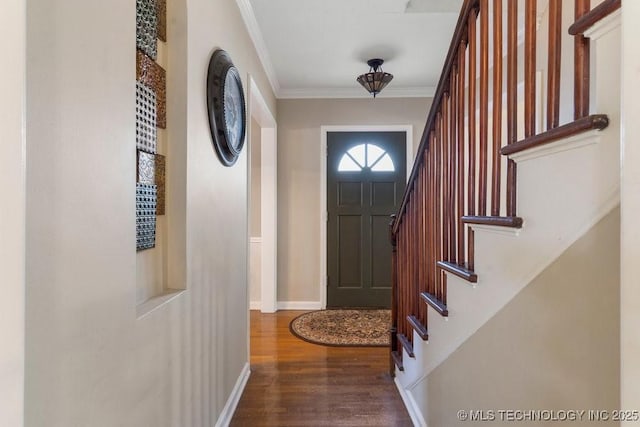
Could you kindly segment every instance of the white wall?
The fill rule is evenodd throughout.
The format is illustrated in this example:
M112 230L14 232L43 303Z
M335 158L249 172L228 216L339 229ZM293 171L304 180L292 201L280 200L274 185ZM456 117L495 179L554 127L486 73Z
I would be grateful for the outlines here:
M425 415L428 426L509 425L501 422L499 412L494 422L480 423L457 419L458 410L575 409L619 408L619 284L619 210L615 209L573 244L514 298L499 311L410 392L427 407ZM556 425L554 423L521 421L512 424L519 426ZM574 425L613 425L613 423L589 423L586 416Z
M181 227L169 222L169 237L182 246L187 255L168 270L184 268L187 292L140 319L136 317L135 187L135 2L84 0L33 1L28 4L27 93L27 323L26 426L210 426L216 423L248 361L247 284L247 159L246 150L233 168L224 168L217 159L210 140L206 110L205 79L210 54L219 46L229 52L242 76L252 73L273 112L276 104L235 3L227 0L192 0L169 2L169 89L169 142L187 145L173 157L170 147L167 159L169 186L168 197L183 204L171 221L186 221L186 236L172 236L170 231Z
M431 102L431 98L406 98L402 99L386 98L372 99L328 99L278 100L278 301L297 302L320 302L319 292L321 273L319 265L320 255L320 166L321 125L413 125L414 132L413 139L415 146L419 143Z
M0 301L0 425L10 427L23 426L24 356L24 346L25 330L24 322L25 262L25 196L24 163L25 137L24 129L25 83L26 0L11 1L0 4L0 49L2 53L4 66L0 68L0 149L0 269L3 296Z
M621 408L640 408L640 338L637 333L640 323L640 290L636 264L640 258L640 225L638 218L640 211L640 148L640 124L637 119L640 114L637 86L640 78L640 58L638 54L637 40L640 36L640 29L638 25L640 18L640 2L632 0L623 0L622 5L622 100L621 111L622 117L621 133L622 137L621 220L621 399Z
M261 128L254 118L250 118L251 129L250 136L251 191L250 198L250 224L249 228L250 232L250 276L249 280L250 288L250 302L259 303L261 299L261 249L262 245L261 240Z

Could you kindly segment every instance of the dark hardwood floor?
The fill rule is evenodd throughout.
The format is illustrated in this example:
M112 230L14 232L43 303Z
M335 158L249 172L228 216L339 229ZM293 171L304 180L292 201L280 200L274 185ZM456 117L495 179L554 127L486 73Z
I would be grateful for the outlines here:
M388 373L388 348L327 347L307 343L293 336L289 331L289 321L303 312L295 311L283 311L273 314L262 314L257 311L251 311L251 375L230 426L412 426L411 421L392 379Z

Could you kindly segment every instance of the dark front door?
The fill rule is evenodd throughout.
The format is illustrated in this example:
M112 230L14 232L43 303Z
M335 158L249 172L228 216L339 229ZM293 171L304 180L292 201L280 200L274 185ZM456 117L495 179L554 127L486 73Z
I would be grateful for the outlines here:
M327 229L327 270L328 282L327 307L389 307L391 300L391 247L388 236L389 216L397 211L405 188L406 166L406 132L328 132L327 137L328 158L327 165L327 210L328 214Z

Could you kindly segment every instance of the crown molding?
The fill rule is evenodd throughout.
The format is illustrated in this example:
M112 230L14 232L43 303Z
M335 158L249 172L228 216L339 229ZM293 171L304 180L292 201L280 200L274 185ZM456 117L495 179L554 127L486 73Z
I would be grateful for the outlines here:
M280 92L280 85L278 81L274 67L269 54L261 31L255 16L254 10L249 0L236 0L236 3L239 9L247 30L256 50L261 63L275 96L277 98Z
M319 88L309 89L281 89L278 96L279 99L312 99L361 98L372 98L372 96L360 87L354 87L352 88L327 88L323 89ZM387 87L376 97L380 98L404 98L427 97L433 97L435 93L435 87Z

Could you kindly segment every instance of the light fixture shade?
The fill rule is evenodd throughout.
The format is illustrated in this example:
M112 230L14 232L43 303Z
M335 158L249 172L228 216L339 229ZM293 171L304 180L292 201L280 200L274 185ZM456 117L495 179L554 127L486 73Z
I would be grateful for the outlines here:
M357 77L357 81L370 93L375 97L393 79L393 75L389 73L382 71L381 66L384 61L381 59L372 59L367 62L370 67L370 71Z

